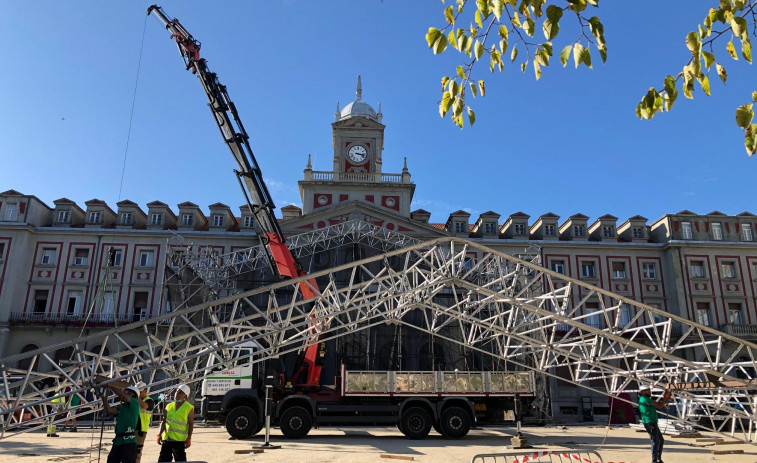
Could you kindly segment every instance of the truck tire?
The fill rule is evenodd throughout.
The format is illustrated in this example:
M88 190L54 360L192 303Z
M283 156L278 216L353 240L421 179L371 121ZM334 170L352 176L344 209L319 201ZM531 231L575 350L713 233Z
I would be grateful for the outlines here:
M303 437L307 435L312 426L312 418L310 414L304 407L295 406L285 410L282 414L279 423L280 429L285 437L294 439Z
M463 408L457 407L450 407L443 412L440 423L440 427L443 435L448 438L458 439L463 437L468 434L471 424L471 420L469 415Z
M231 437L239 439L247 438L256 434L259 430L259 425L257 413L252 408L245 406L239 406L232 409L227 416L225 420L225 426L227 431Z
M428 435L432 425L432 420L429 414L423 409L419 407L411 407L402 413L400 420L400 429L409 439L423 439Z

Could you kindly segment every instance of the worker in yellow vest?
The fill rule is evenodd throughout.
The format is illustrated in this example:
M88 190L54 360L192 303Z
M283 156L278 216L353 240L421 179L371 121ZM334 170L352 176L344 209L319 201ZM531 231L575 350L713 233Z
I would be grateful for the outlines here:
M186 462L186 448L191 447L191 440L194 424L194 406L187 401L191 390L185 383L177 387L175 394L175 401L168 404L165 409L165 413L161 423L159 433L157 439L158 444L162 446L158 460L160 462L172 462L170 461L182 462Z
M65 405L65 397L58 397L51 400L52 408L53 415L48 419L50 419L49 423L47 427L47 437L60 437L57 433L57 427L55 421L58 415L62 410Z
M138 399L140 407L139 414L139 421L137 431L137 454L135 463L140 463L141 461L142 451L149 427L155 403L153 399L148 396L147 385L141 381L134 386L140 391Z

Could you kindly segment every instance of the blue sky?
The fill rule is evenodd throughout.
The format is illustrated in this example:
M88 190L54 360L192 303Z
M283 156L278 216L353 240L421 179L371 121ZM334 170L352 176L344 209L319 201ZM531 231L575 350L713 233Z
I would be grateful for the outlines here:
M297 186L310 153L316 170L332 170L331 125L338 100L342 106L354 100L356 76L362 74L363 99L375 108L381 103L385 126L384 172L401 172L404 156L417 187L411 209L426 208L435 222L445 222L450 213L464 208L474 216L492 209L504 217L521 210L535 218L550 211L566 218L580 212L594 219L609 212L623 220L639 213L652 220L685 209L704 214L717 209L728 214L757 210L754 176L757 160L745 155L742 132L734 123L735 107L748 101L754 87L754 72L746 62L721 59L730 74L726 87L713 77L711 99L696 89L694 101L680 97L674 110L649 122L637 120L633 108L650 86L660 87L665 75L678 73L688 57L684 35L698 24L713 1L668 0L604 1L596 12L605 24L609 58L604 65L594 52L594 70L562 68L556 58L537 83L530 68L524 75L513 64L502 74L490 74L485 63L478 72L487 82L487 97L473 101L478 120L473 128L459 129L438 115L440 79L462 61L457 53L434 57L423 39L428 26L443 26L442 5L438 0L224 1L165 0L160 4L169 16L176 17L203 45L201 52L235 101L277 207L301 203ZM209 205L221 201L236 210L245 202L232 171L236 166L213 122L198 80L185 69L175 46L155 17L144 18L148 2L53 1L6 2L0 22L0 40L3 44L3 71L0 76L4 99L0 113L0 190L11 189L36 196L49 205L64 196L80 204L97 197L113 207L121 199L133 200L145 209L149 201L160 200L174 208L183 201L195 202L207 213ZM576 35L566 18L555 48ZM137 86L131 130L129 119Z

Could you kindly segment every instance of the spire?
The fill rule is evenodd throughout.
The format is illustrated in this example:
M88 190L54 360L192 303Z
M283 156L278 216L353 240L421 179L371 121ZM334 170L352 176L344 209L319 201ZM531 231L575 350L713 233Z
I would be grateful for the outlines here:
M383 115L381 109L381 103L379 102L377 117L378 118L378 122L382 122Z
M407 161L407 157L404 157L404 160L403 173L407 173L408 172Z
M309 152L308 157L308 159L306 168L308 169L312 169L311 159L311 155Z
M358 75L357 80L356 97L356 101L362 101L362 92L361 77L362 76Z
M341 116L340 105L339 101L337 101L335 116L335 118L337 121L339 120Z

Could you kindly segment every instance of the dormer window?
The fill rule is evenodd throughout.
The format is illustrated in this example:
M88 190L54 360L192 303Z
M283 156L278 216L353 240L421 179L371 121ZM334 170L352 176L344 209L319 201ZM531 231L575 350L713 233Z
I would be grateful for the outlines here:
M611 225L604 225L606 226L602 226L602 236L605 238L611 238L615 236L615 227ZM638 227L634 227L634 234L635 232L635 228L637 228Z
M712 226L712 232L713 240L723 240L722 225L721 223L713 223Z
M253 216L245 216L243 221L244 227L251 228L252 228L254 223L254 219Z
M213 226L216 227L222 227L224 223L224 217L221 215L214 215L213 218Z
M155 214L151 214L150 224L154 225L162 225L163 221L163 214L157 213L153 213Z
M682 222L681 225L682 239L688 240L693 239L693 232L691 224L691 222Z
M194 218L192 214L183 214L182 217L182 225L185 226L193 226L194 224Z
M632 229L632 234L633 238L642 239L645 237L644 234L644 227L638 226L634 226Z
M742 224L742 230L741 228L742 234L742 240L745 241L752 241L753 239L752 227L751 224Z
M132 225L132 213L130 212L122 212L120 216L120 224L123 225Z
M525 225L523 224L515 224L514 227L514 234L517 235L524 235L525 233Z
M582 225L574 225L573 230L574 236L578 237L582 237L585 236L585 227Z
M65 223L69 222L70 218L70 211L66 210L62 210L57 212L57 222Z
M463 222L455 222L455 233L465 233L465 225L467 225Z
M484 233L487 234L494 234L496 229L496 224L492 223L485 223L484 226Z
M547 236L555 236L555 225L550 224L548 225L544 225L544 235Z
M15 221L17 217L17 205L15 204L8 204L6 208L5 220L8 221Z
M89 223L92 224L97 224L101 223L101 212L99 211L94 211L89 213Z

